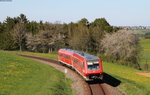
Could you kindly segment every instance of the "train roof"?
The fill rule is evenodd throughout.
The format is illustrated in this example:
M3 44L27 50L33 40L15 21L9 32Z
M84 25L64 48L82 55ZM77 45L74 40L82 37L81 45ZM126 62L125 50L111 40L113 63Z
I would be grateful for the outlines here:
M59 49L61 50L65 50L79 55L88 60L94 60L99 59L97 58L99 57L95 56L92 55L81 51L69 49Z

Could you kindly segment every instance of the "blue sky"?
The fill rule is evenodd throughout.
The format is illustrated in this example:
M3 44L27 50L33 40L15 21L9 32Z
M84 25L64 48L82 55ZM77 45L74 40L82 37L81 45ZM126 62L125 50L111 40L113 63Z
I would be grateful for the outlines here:
M67 23L72 21L75 22L79 21L82 18L87 18L90 22L95 20L96 18L100 18L104 17L111 25L118 26L132 26L139 25L146 26L150 26L150 0L12 0L12 2L4 2L0 1L0 20L1 22L5 20L7 16L11 17L15 17L22 13L25 14L30 21L34 20L35 21L39 21L41 20L51 22L61 21L62 23L65 22Z

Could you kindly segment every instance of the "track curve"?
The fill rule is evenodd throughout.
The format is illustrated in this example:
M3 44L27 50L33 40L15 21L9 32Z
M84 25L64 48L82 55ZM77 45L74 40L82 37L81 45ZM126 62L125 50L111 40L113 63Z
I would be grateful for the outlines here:
M107 95L105 92L104 87L102 86L100 81L95 81L97 82L93 81L95 82L87 82L88 86L89 84L90 92L91 92L90 95ZM55 60L51 59L44 58L38 57L27 55L19 55L21 56L31 58L40 60L49 62L55 64L63 66L61 65L63 64L59 64L59 62Z
M92 94L93 95L105 95L104 91L101 85L99 84L89 84Z

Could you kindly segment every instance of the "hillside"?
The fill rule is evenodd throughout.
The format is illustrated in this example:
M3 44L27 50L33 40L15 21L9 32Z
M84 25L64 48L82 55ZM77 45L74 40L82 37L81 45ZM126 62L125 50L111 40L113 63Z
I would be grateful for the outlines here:
M73 93L71 89L71 82L68 78L66 82L65 79L66 79L63 73L45 64L40 63L33 60L16 55L17 52L4 51L0 51L0 95L73 95ZM59 93L58 91L59 89Z

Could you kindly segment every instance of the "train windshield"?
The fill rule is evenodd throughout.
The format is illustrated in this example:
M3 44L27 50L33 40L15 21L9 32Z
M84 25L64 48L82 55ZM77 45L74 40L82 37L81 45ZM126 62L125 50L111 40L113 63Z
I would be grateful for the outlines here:
M100 69L99 64L99 62L87 62L88 66L88 70L91 71L99 70Z

